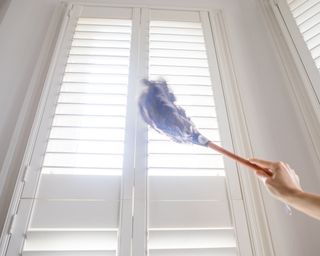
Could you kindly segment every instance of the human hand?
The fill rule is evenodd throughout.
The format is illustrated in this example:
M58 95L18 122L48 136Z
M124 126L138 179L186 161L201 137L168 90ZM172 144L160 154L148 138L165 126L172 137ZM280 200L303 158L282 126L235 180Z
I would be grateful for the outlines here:
M290 168L290 167L287 163L279 162L271 162L263 160L257 159L249 159L250 162L265 168L270 169L273 173L272 177L268 175L264 172L256 169L256 173L258 176L264 183L269 192L274 196L280 200L289 203L294 198L296 194L297 194L303 191L300 185L300 181L294 170Z

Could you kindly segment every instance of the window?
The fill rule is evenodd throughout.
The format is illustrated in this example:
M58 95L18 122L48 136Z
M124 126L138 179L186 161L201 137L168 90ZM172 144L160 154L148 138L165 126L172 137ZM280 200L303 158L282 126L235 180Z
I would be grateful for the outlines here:
M141 89L139 79L147 75L154 79L161 77L166 79L178 97L178 103L183 106L201 131L217 143L227 146L230 139L224 109L223 98L218 96L217 62L212 54L213 44L208 12L165 10L138 8L118 8L82 6L74 6L71 12L66 14L67 24L62 31L63 39L58 49L57 58L52 64L53 75L46 94L45 89L42 98L45 106L39 110L38 117L40 118L36 141L27 153L30 157L25 170L25 178L16 188L21 190L20 198L16 198L17 214L10 219L11 227L6 237L6 255L113 255L155 256L182 255L252 255L248 229L235 222L245 215L240 193L234 201L228 184L233 183L233 191L241 191L233 165L226 165L222 155L197 146L179 145L147 128L138 116L136 99Z
M320 71L320 1L316 0L307 0L303 1L295 0L288 0L289 7L303 37L319 71Z
M291 42L288 43L294 43L295 50L298 54L299 61L298 66L302 63L303 65L304 72L306 72L313 87L312 90L320 100L320 88L319 84L320 80L320 32L320 1L316 0L279 0L275 1L276 11L276 16L279 16L279 21L285 24L286 29L285 33L289 32Z

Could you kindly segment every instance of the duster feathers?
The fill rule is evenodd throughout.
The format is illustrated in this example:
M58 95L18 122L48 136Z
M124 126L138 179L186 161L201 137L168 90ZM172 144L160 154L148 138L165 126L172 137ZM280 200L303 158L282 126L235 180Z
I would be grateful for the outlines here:
M144 121L157 131L166 135L176 142L181 143L189 143L207 146L209 141L203 136L199 132L189 117L186 116L185 110L181 107L175 104L176 98L172 91L169 88L165 80L151 81L145 79L143 82L146 86L139 99L139 110Z

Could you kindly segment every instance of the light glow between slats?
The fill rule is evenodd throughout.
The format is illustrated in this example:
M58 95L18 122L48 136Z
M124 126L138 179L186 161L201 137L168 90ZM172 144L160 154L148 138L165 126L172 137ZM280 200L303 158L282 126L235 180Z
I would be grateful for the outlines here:
M310 51L312 56L319 71L320 71L320 0L293 0L288 2L289 7L296 22L307 46Z
M148 228L149 234L148 247L150 256L176 256L180 255L197 256L207 256L218 255L233 256L237 255L235 234L231 219L228 201L223 158L220 154L198 146L176 144L161 134L149 129L148 136L148 162L149 224ZM209 69L201 22L150 21L149 48L149 75L151 79L165 78L177 97L177 103L185 108L187 114L203 134L220 145L220 137L211 79Z
M115 256L117 252L121 180L123 162L129 61L131 30L131 20L117 20L80 18L73 39L53 118L52 125L44 158L38 190L22 255L27 256L62 255L66 256L83 255L111 255Z

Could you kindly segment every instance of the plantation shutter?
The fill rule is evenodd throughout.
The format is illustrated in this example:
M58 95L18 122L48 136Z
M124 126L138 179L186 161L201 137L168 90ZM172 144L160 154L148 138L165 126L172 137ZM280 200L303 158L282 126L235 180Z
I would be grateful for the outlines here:
M56 252L67 251L72 254L84 250L89 256L97 250L101 254L116 255L120 202L120 191L123 163L126 105L131 24L131 20L96 19L80 18L76 27L62 85L60 91L42 168L38 192L24 250L25 255L34 255L36 251L51 251Z
M202 147L190 145L180 145L169 140L164 136L149 128L148 137L148 208L149 212L148 225L148 247L150 256L168 256L193 255L210 256L214 255L225 256L238 255L238 250L227 190L223 157L219 154ZM202 133L219 145L221 140L213 89L216 85L212 83L206 48L206 43L202 21L199 12L184 12L151 10L150 14L149 37L149 75L151 79L163 78L168 82L177 97L177 103L183 107Z
M289 48L292 52L294 59L303 78L306 75L311 84L311 91L308 87L307 89L311 94L315 94L318 99L320 99L320 86L319 88L320 70L320 0L274 0L274 3L271 3L276 16L284 33L285 38L288 42Z
M68 32L64 40L65 44L60 59L64 70L62 80L52 87L41 126L35 152L27 176L21 199L21 205L32 208L22 248L15 248L12 242L8 249L7 255L19 255L14 252L22 252L23 256L72 255L107 255L113 256L117 255L119 245L118 241L119 233L120 214L123 206L121 187L123 174L127 171L123 161L130 161L129 156L124 153L125 138L131 35L132 25L132 9L104 8L97 9L88 7L79 10L69 22Z
M291 12L302 35L307 46L311 53L313 59L316 65L318 70L320 71L320 0L288 0L288 4Z

